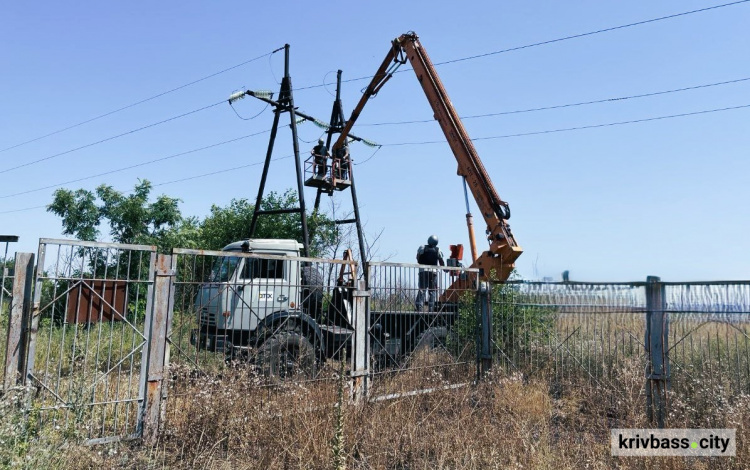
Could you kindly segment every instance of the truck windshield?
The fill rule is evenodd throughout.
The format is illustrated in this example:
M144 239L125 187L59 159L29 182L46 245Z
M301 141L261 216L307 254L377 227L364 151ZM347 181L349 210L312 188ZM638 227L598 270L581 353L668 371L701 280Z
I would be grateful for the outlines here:
M240 258L227 256L218 258L214 262L210 277L210 282L226 282L231 278Z
M284 279L284 261L275 259L246 258L241 273L241 279L255 279L259 278L268 279Z

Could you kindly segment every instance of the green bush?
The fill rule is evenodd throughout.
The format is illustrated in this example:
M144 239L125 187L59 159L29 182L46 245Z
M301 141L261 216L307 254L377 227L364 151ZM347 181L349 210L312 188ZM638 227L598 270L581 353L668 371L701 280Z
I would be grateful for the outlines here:
M491 282L490 301L492 309L492 334L491 338L494 349L498 349L508 356L529 351L534 343L539 341L546 342L554 332L556 317L556 312L553 307L536 305L532 303L516 284ZM465 292L461 299L458 318L454 329L461 341L476 340L478 334L479 304L474 301L475 294L471 292ZM511 275L511 279L515 279L515 275Z

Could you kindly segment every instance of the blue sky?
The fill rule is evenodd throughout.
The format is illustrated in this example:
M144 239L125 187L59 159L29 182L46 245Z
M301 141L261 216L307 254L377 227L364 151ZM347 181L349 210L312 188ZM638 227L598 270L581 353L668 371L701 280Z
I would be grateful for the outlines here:
M385 56L392 38L412 29L436 63L715 5L722 2L684 1L653 2L549 1L499 2L305 2L250 4L246 2L6 2L1 11L0 150L147 98L267 53L287 43L291 44L291 71L297 107L327 121L334 88L320 86L342 68L345 79L371 75ZM525 251L516 265L527 278L555 277L567 269L575 280L643 280L650 274L669 280L750 279L750 198L747 124L750 108L744 108L648 122L516 137L474 141L501 197L511 203L513 232ZM750 77L750 2L709 11L542 46L439 66L438 71L458 112L464 116L542 107L663 91ZM244 121L225 103L139 132L10 171L3 171L225 100L239 88L278 90L284 55L277 53L94 122L0 153L0 233L21 235L20 251L35 251L38 237L60 237L61 221L41 208L17 211L50 203L54 188L15 194L148 161L269 129L273 113L249 98L235 105ZM356 167L361 212L369 233L383 232L379 245L380 258L409 262L430 233L438 234L442 244L467 243L463 190L447 143L382 147L372 159ZM156 192L180 198L183 215L206 216L211 204L226 205L233 198L255 198L260 175L259 165L169 184L163 183L260 162L264 157L268 133L238 142L62 186L92 189L103 182L128 191L140 177L153 181ZM464 120L470 136L480 138L612 123L750 104L750 80L676 93L583 106ZM367 124L432 118L432 112L412 73L398 73L367 106L353 132L381 144L442 140L437 123L371 126ZM280 191L294 185L293 162L289 159L272 163L268 187ZM347 114L357 102L366 80L344 83L343 100ZM280 131L274 156L291 155L290 132ZM322 130L308 123L299 126L300 138L313 143ZM352 145L353 158L361 163L373 154L370 147ZM304 156L313 144L299 142Z

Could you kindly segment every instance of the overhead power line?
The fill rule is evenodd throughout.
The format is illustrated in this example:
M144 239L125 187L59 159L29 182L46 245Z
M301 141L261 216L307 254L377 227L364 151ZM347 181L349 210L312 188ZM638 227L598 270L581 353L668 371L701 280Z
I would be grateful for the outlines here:
M11 146L6 148L0 149L0 153L23 146L66 131L103 118L153 100L201 82L258 60L271 55L281 49L273 51L213 73L179 86L122 107L113 110L52 132Z
M736 1L712 6L678 13L644 20L596 30L528 44L488 52L434 63L434 66L445 65L470 60L536 47L594 35L613 31L657 22L676 18L709 11L750 2L750 0L739 0ZM323 83L299 88L295 88L295 91L317 88L335 84L335 83ZM351 82L371 79L373 75L342 80L342 82ZM412 69L399 69L394 73L402 73Z
M433 65L443 65L495 55L545 45L594 35L647 24L690 15L749 2L750 0L739 0L732 2L726 3L698 9L683 12L654 18L596 30L588 32L566 36L560 38L533 43L470 56L439 62Z
M12 213L21 212L39 209L48 207L46 206L48 205L42 205L38 206L35 206L17 209L2 211L0 211L0 214L7 214Z
M29 166L65 155L103 143L128 135L169 122L201 111L206 110L225 103L226 99L221 101L175 116L134 129L87 144L78 147L54 154L28 162L5 169L0 171L0 175L11 171Z
M482 137L471 139L474 141L489 140L556 133L621 125L654 121L680 117L684 117L739 109L750 108L750 104L706 110L640 119L573 127L503 135ZM199 178L232 171L261 164L262 162L256 162L239 166L161 183L155 184L152 186L160 186ZM443 138L442 140L414 142L405 142L385 144L379 145L377 150L367 159L359 163L364 163L374 157L378 150L382 147L438 144L446 142ZM46 207L45 205L2 211L0 211L0 214L4 214L20 212L38 209ZM271 160L275 161L293 157L289 155ZM234 140L239 140L250 136L245 136ZM99 175L83 178L85 179L92 178ZM120 169L108 173L124 170ZM11 195L2 197L10 197ZM221 143L214 145L221 145Z
M684 113L632 120L581 126L521 133L472 138L471 141L489 140L509 138L526 136L555 133L614 126L654 121L682 117L712 113L746 108L750 108L750 104L720 108ZM445 139L439 140L415 142L402 142L398 143L382 144L382 146L397 146L420 145L446 143Z
M201 178L234 171L242 169L261 165L266 160L255 162L215 171L169 181L153 184L152 187L157 187ZM15 213L45 208L49 205L42 205L29 207L4 211L0 211L1 214ZM278 161L286 159L293 158L293 155L286 155L288 156L279 157L271 159L271 161Z
M154 187L166 185L181 182L192 180L196 179L215 175L234 171L250 167L258 166L264 163L265 160L247 164L233 167L215 171L169 181L156 184L153 184ZM274 158L270 161L277 161L292 158L295 156L291 155L286 155L288 156Z
M111 170L91 175L49 185L10 194L0 196L0 199L3 199L32 193L48 189L60 187L65 185L79 182L128 170L145 166L198 152L218 147L270 132L270 129L258 132L219 142L205 146L174 154Z
M749 81L750 77L712 83L647 93L580 102L523 109L490 113L472 115L460 116L461 119L469 119L499 116L565 108L604 103L656 96L698 89ZM398 125L422 123L434 122L434 119L424 119L420 120L415 120L387 122L357 124L357 126L379 126Z
M264 130L235 138L219 142L177 153L122 167L91 175L48 185L14 193L1 195L0 199L8 198L32 193L44 190L58 187L116 173L149 165L171 159L206 150L232 143L263 134L269 133L271 129ZM307 121L306 118L298 121L298 125ZM368 142L363 139L360 141L368 145Z

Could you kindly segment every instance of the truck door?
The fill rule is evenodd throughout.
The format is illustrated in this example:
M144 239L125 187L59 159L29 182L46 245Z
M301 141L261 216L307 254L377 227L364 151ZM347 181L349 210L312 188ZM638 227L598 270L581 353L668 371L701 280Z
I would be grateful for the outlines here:
M234 307L233 316L233 328L252 331L256 329L258 324L266 317L276 312L289 309L290 303L294 301L290 279L290 262L286 260L259 258L243 258L241 267L237 271L237 293L239 297Z

